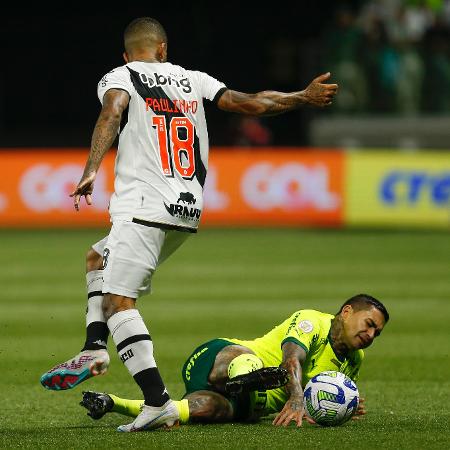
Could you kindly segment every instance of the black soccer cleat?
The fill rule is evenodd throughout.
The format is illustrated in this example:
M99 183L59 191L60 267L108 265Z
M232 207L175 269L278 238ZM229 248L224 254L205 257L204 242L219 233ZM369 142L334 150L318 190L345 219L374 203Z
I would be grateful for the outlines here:
M111 411L114 405L113 401L109 395L105 393L99 393L91 391L84 391L82 400L80 403L81 406L85 407L88 411L87 415L96 420L100 419L107 413Z
M265 367L245 374L239 375L233 378L226 383L225 388L226 392L231 395L238 395L244 392L257 391L262 391L274 389L284 386L288 381L288 373L286 369L279 367Z

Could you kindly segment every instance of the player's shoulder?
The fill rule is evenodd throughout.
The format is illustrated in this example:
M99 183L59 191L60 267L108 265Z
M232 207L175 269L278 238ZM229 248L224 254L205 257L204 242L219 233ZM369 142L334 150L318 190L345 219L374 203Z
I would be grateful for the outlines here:
M105 86L110 80L114 80L118 78L129 77L129 73L126 65L121 65L123 66L118 66L110 70L106 73L103 76L99 82L99 86Z
M107 72L105 75L106 76L110 75L111 74L126 73L128 72L127 67L128 64L124 64L126 65L123 65L115 67Z
M101 102L104 94L106 91L112 88L118 88L123 89L130 93L131 91L131 84L129 71L127 69L126 65L122 65L114 68L108 72L102 77L98 83L97 88L99 98Z
M320 335L328 333L333 315L310 309L303 309L295 312L286 320L289 330L297 327L301 333L310 333Z
M328 322L335 317L331 314L322 312L317 310L309 309L302 309L297 311L292 315L295 316L300 320L305 319L313 320L319 322L324 322L322 321Z
M128 68L132 70L139 71L146 71L148 70L158 72L187 72L188 70L181 66L168 62L154 62L136 61L132 61L120 67Z

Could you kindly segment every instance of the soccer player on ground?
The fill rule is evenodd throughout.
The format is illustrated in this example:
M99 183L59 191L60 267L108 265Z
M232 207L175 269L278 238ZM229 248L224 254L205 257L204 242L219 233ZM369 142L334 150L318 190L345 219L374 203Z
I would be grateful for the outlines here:
M246 340L222 338L210 341L198 347L186 361L181 372L186 390L183 400L174 402L179 412L180 423L196 422L211 423L234 421L251 421L277 412L273 425L287 426L293 421L300 427L304 418L303 399L303 388L311 378L323 371L340 371L356 382L364 355L363 348L367 348L381 332L389 319L389 315L384 305L376 299L366 294L359 294L346 301L335 316L314 310L299 310L279 325L263 336L254 340ZM81 405L88 409L90 417L98 419L108 412L116 412L135 417L144 401L123 399L111 394L84 392ZM287 371L287 382L286 386L264 392L257 390L271 379L270 370L264 375L268 378L262 379L256 369L280 366ZM286 380L281 373L274 373L270 383L283 385ZM362 398L355 417L366 414Z
M178 419L178 411L172 402L161 378L153 354L153 344L148 330L136 307L136 298L150 291L152 276L157 267L186 240L189 234L196 232L203 207L202 195L207 171L208 139L203 103L203 98L212 101L222 110L251 115L275 115L296 109L305 104L324 106L331 104L338 85L323 83L330 77L329 73L319 76L303 91L284 93L270 91L248 94L227 89L225 85L203 72L187 70L167 62L167 36L159 21L147 17L133 20L124 32L125 64L107 73L98 83L98 94L102 108L93 133L90 152L81 180L72 194L75 208L79 209L81 196L91 205L94 183L102 160L119 132L119 143L115 169L115 189L110 202L112 227L108 236L93 245L87 256L87 276L88 300L86 341L81 353L45 373L41 378L42 385L53 390L70 389L88 378L105 372L110 361L106 348L109 331L115 343L119 356L143 392L145 403L141 413L133 423L123 427L123 431L136 431Z

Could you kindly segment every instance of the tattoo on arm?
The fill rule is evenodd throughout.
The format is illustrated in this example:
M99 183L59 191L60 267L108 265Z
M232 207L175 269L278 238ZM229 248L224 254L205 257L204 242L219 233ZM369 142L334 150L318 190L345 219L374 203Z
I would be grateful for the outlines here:
M218 104L220 108L228 111L252 115L264 116L277 115L295 109L301 105L307 103L303 91L288 93L284 93L273 91L264 91L254 94L247 94L232 90L228 90L221 97Z
M258 100L267 107L266 112L265 110L264 115L274 115L286 112L295 109L306 102L303 96L302 92L284 93L273 91L263 91L263 92L256 94Z
M93 171L97 171L104 156L114 142L118 132L123 111L127 107L129 99L128 94L124 91L112 89L105 94L102 110L95 126L91 142L91 148L84 172L85 175Z
M301 363L305 361L306 353L302 347L292 342L287 342L282 346L283 356L283 360L281 366L288 370L289 374L289 380L285 387L285 388L290 396L290 400L291 408L295 410L301 410L303 407L303 391L301 383L302 379L302 370Z
M101 114L96 124L91 141L91 149L85 171L87 173L94 171L97 171L104 156L111 146L117 134L121 119L117 120L115 118L105 117Z

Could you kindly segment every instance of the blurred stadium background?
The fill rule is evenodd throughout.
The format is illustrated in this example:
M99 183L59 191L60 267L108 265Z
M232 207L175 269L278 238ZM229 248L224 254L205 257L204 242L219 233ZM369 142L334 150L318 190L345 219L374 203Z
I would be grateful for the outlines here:
M65 6L51 12L10 10L0 29L1 45L5 61L0 72L0 306L0 361L3 368L0 384L4 405L0 431L0 447L71 448L86 447L85 440L99 448L151 446L158 448L266 448L294 448L301 443L310 448L334 448L337 438L352 448L408 448L447 448L449 440L450 402L448 328L449 308L450 136L450 0L363 0L350 2L282 2L266 10L254 2L228 2L219 7L211 2L173 2L143 7L124 6L117 12L96 10L88 14ZM156 343L157 359L174 397L183 394L179 370L189 351L202 341L218 336L256 337L303 306L333 312L345 299L359 292L367 292L385 301L393 320L368 354L359 387L367 399L370 414L364 421L333 430L274 430L268 420L257 426L190 427L149 437L118 437L112 430L124 420L114 415L100 423L91 423L77 407L81 389L62 393L47 393L37 384L42 371L78 352L82 339L85 301L84 255L89 246L108 232L107 204L112 188L114 151L107 155L97 182L93 206L75 214L68 194L81 176L99 107L95 86L103 74L122 63L122 31L130 19L147 15L158 18L169 33L169 61L211 74L233 89L251 92L267 89L292 91L304 88L314 77L329 70L341 89L333 105L325 110L306 108L286 115L260 119L226 114L206 104L211 147L204 214L200 231L155 275L155 293L139 305ZM121 364L114 359L109 376L90 381L87 387L137 397L139 393Z

